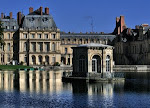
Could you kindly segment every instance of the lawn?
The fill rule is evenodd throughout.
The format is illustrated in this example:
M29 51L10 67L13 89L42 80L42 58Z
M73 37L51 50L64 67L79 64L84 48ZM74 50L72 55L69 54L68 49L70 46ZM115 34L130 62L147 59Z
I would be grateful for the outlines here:
M0 65L0 69L3 70L12 70L23 69L27 69L32 68L28 66L18 65Z

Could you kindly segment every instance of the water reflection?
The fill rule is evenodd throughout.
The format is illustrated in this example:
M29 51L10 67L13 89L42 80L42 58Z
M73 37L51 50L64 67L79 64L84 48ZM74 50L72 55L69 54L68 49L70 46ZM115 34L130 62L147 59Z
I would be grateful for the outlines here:
M134 74L138 77L131 77L133 74L133 72L131 76L129 74L125 74L127 80L126 82L104 83L90 83L78 81L77 82L69 83L62 82L61 79L63 71L28 71L30 72L22 71L14 71L16 72L10 71L1 71L0 74L0 107L5 107L3 106L9 105L6 107L16 106L20 105L26 107L24 106L40 107L41 105L57 107L90 107L113 107L120 106L118 107L125 106L125 107L142 106L146 104L144 103L150 103L149 99L150 87L149 73L140 74L140 73ZM140 103L142 100L142 104Z

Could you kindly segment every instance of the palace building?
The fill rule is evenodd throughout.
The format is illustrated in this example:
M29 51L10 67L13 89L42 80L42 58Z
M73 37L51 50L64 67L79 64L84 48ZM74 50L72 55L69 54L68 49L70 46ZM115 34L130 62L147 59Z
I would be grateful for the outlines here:
M31 6L29 9L29 14L25 15L20 12L17 13L17 20L12 17L12 13L11 11L9 16L5 16L2 12L0 20L2 22L4 30L3 37L5 44L5 45L1 47L0 52L0 64L8 64L13 62L22 63L25 65L31 65L29 66L38 65L53 65L57 64L72 65L73 54L71 47L73 47L82 44L96 43L105 44L110 44L116 36L111 34L99 33L92 33L94 32L86 33L72 33L68 32L68 33L63 32L57 27L55 22L52 16L49 12L49 8L46 7L44 12L42 7L38 8L40 9L34 10Z

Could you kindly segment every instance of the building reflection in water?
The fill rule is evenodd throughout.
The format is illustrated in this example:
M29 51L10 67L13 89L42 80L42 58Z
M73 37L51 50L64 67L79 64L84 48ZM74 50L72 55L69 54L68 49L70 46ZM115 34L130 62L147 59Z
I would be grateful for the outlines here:
M114 85L116 85L116 84L123 87L124 86L124 82L116 83L94 83L92 84L84 82L67 83L63 83L61 80L62 75L63 71L62 70L56 71L41 71L35 70L37 71L28 71L30 72L24 71L2 71L0 73L0 90L5 91L9 91L18 90L21 92L28 92L26 91L37 93L59 93L68 91L73 93L86 93L89 97L87 98L93 98L91 97L95 94L102 95L106 98L109 97L110 100L111 96L113 98Z

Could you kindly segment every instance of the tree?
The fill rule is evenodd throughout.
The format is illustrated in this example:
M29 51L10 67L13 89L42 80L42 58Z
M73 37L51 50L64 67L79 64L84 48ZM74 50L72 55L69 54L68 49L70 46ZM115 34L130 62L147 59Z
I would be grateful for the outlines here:
M2 26L2 22L0 20L0 42L1 46L4 45L5 45L5 43L3 39L3 35L4 29Z

